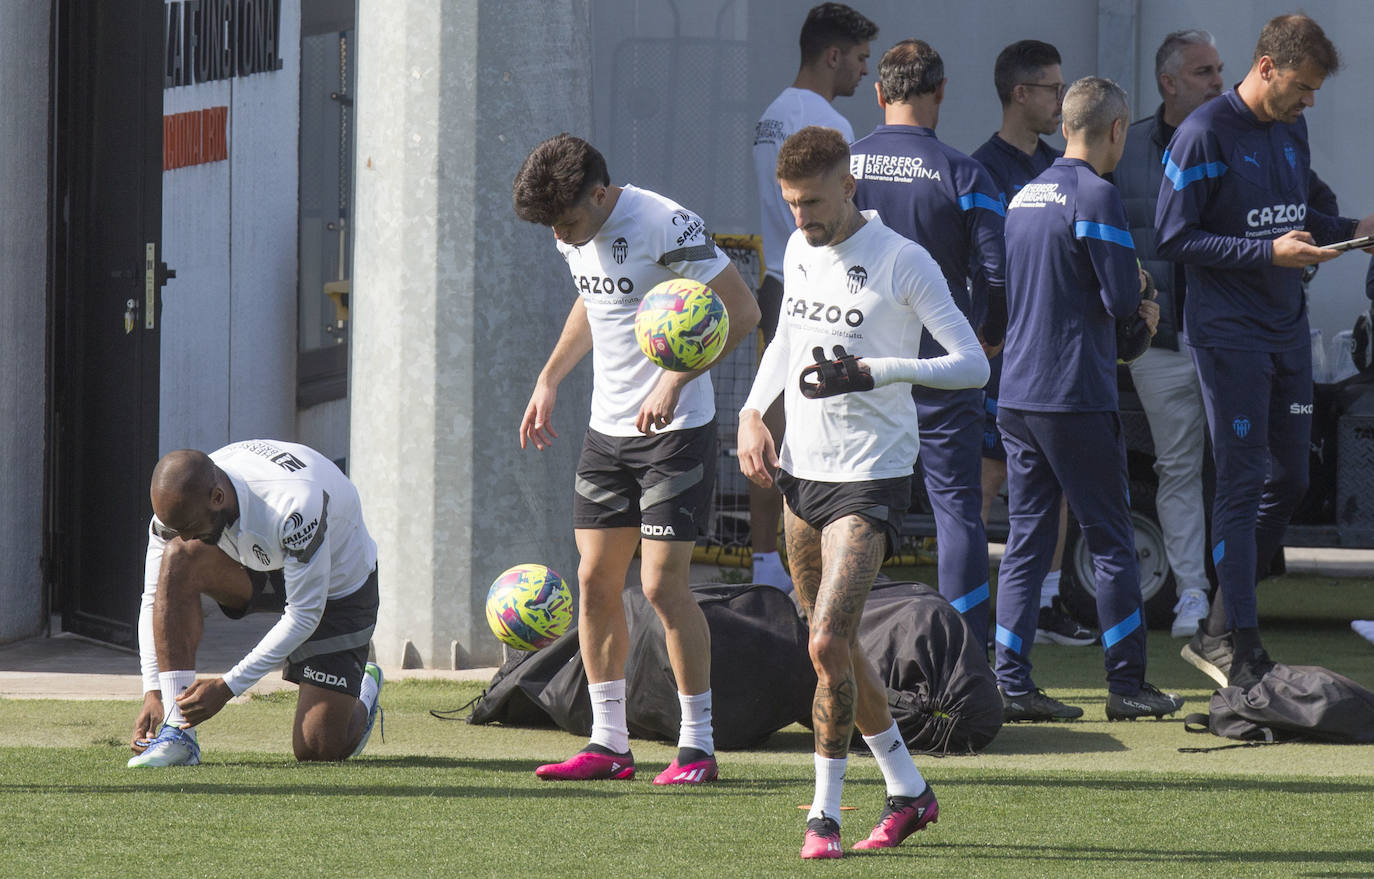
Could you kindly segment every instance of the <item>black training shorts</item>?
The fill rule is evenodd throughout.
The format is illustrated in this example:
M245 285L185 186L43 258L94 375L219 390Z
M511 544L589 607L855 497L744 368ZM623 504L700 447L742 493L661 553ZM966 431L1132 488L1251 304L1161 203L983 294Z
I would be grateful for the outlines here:
M304 643L289 655L282 678L297 684L309 684L326 689L358 696L372 636L376 625L379 602L377 572L375 568L361 587L346 597L328 601L318 627Z
M911 476L905 476L879 480L852 482L824 482L797 478L779 469L775 480L791 512L817 531L846 516L859 515L883 531L886 537L885 559L894 553L900 541L900 524L911 503Z
M619 437L588 429L577 468L573 514L574 528L582 529L638 527L643 538L670 541L694 541L707 524L715 478L718 450L717 424L714 419L706 425L647 436Z

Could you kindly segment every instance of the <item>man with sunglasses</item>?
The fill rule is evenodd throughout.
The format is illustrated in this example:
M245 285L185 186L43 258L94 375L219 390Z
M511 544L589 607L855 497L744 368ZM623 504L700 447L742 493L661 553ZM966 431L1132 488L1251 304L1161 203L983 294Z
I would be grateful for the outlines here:
M138 632L145 696L133 730L131 768L195 765L201 761L196 727L285 662L284 678L300 685L293 731L293 752L299 761L339 761L362 752L379 711L381 668L366 660L378 610L377 549L364 524L357 489L331 460L307 446L275 440L248 440L209 453L181 449L165 455L154 468L150 491L152 511ZM282 612L281 618L234 668L221 677L196 679L195 658L203 628L202 595L210 597L233 620L256 611Z

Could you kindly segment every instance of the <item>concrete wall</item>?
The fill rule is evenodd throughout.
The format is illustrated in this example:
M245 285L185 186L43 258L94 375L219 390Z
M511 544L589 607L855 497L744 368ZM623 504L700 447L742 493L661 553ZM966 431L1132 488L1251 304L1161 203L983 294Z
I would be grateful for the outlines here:
M220 106L229 106L229 160L164 171L163 181L163 258L178 274L164 289L159 447L162 452L181 447L213 449L234 440L256 437L294 438L296 429L297 189L299 106L299 0L282 0L279 45L282 70L172 88L164 91L164 113L170 114Z
M757 232L756 188L748 163L754 121L777 93L792 82L798 63L797 36L810 0L702 0L688 8L647 0L594 0L592 7L594 118L577 128L605 151L614 179L658 189L702 214L715 232ZM1180 0L1064 0L1051 4L1012 0L971 0L955 4L930 0L855 0L851 3L879 25L869 71L854 96L834 101L861 137L881 121L873 91L877 62L886 48L907 37L923 38L941 52L949 80L939 126L941 140L970 153L1000 125L1000 109L992 83L992 67L1000 48L1018 39L1033 38L1054 43L1063 57L1066 81L1093 73L1116 78L1131 94L1137 117L1153 112L1159 101L1153 78L1153 54L1166 32L1185 27L1203 27L1217 36L1229 85L1242 79L1261 26L1273 16L1296 8L1283 0L1225 0L1204 4ZM1337 191L1345 215L1359 217L1374 211L1374 178L1365 172L1374 115L1368 84L1374 77L1374 53L1368 52L1368 35L1374 32L1374 4L1363 0L1313 0L1303 5L1343 51L1345 69L1325 84L1308 116L1315 168ZM1363 303L1362 284L1369 259L1358 252L1323 266L1312 287L1312 322L1327 338L1350 326ZM1062 137L1048 138L1062 148Z
M509 183L529 149L547 134L580 126L590 113L586 6L578 0L554 4L532 0L364 0L359 9L357 184L352 330L350 472L362 495L368 525L378 542L382 604L374 643L382 664L483 664L497 661L500 647L485 625L483 607L487 586L506 566L541 561L570 576L576 571L570 524L573 469L588 411L589 385L581 369L561 386L556 421L562 440L545 454L519 450L516 431L534 380L556 339L573 298L565 264L556 258L550 233L518 222L510 207Z
M39 633L44 625L40 557L43 540L43 475L44 457L46 325L48 138L47 134L50 4L44 0L17 0L0 5L0 142L0 192L5 193L5 217L0 226L0 348L0 414L0 564L0 643Z

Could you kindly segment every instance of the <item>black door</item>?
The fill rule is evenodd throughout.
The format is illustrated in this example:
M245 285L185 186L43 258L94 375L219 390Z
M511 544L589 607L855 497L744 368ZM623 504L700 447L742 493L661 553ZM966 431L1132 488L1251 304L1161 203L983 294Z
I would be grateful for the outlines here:
M46 568L49 594L65 630L134 647L149 514L148 482L157 457L161 267L162 57L163 0L59 0L54 5L52 236Z

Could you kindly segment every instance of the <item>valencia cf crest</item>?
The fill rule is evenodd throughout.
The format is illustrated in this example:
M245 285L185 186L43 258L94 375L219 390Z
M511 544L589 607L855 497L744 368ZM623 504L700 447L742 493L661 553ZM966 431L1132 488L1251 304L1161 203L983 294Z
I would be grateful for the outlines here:
M866 270L863 266L857 265L853 265L847 271L847 283L848 289L851 295L856 295L861 292L866 283L868 275Z
M1291 142L1286 142L1283 147L1283 153L1291 169L1296 170L1297 166L1297 161L1296 150Z
M617 264L623 264L627 258L628 252L628 241L623 237L619 237L613 241L611 248L613 258Z

